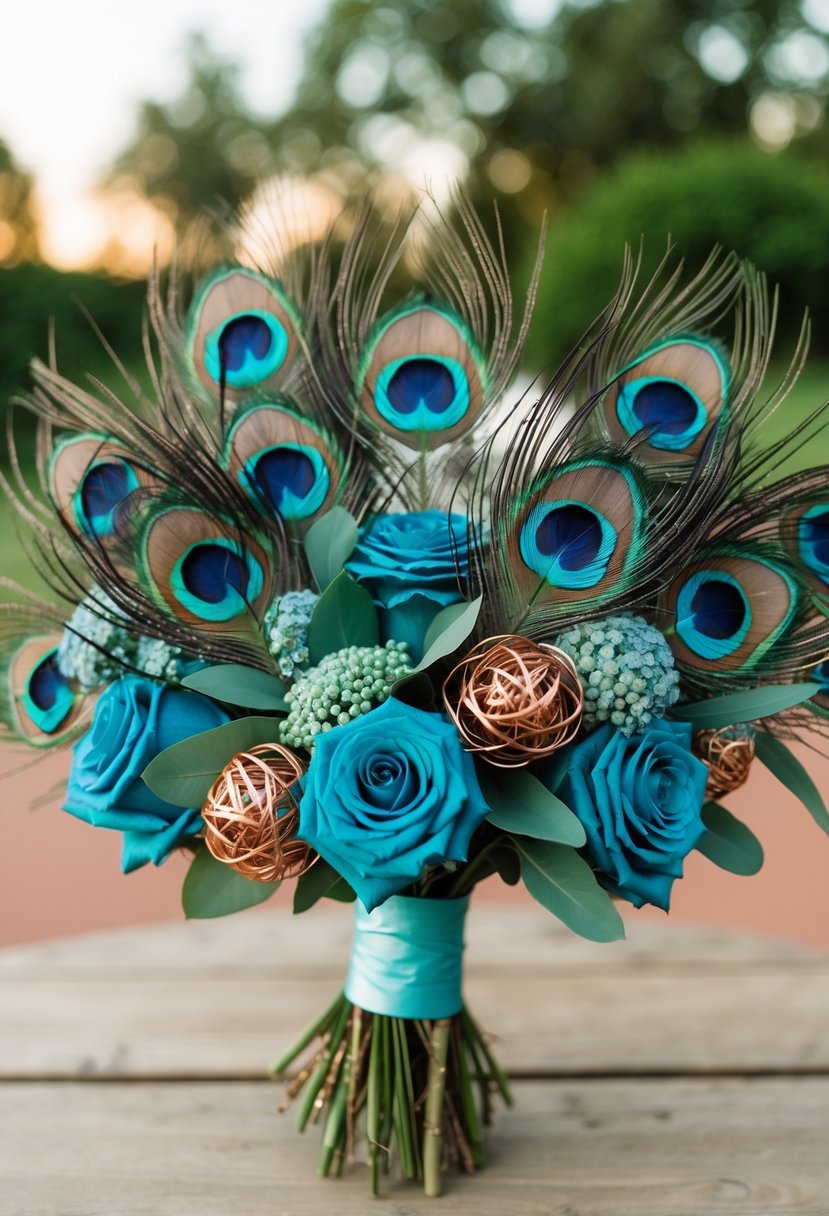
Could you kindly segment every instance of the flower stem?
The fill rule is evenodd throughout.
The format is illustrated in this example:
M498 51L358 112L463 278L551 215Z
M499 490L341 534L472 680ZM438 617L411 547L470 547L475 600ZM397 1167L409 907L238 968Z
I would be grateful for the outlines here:
M482 864L497 841L494 841L484 847L474 859L461 869L455 882L450 889L448 898L456 898L464 894L468 894L474 884L467 886L470 877L480 870Z
M424 1126L423 1161L424 1191L428 1198L438 1197L441 1193L441 1171L443 1144L443 1116L446 1079L446 1067L450 1037L451 1019L445 1018L433 1022L431 1037Z

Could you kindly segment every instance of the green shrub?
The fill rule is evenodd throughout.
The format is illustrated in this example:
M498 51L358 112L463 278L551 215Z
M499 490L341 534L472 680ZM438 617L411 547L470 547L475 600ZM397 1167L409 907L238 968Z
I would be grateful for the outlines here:
M92 325L84 314L84 308L122 360L131 368L139 367L142 361L141 340L142 311L147 286L141 282L120 282L92 274L63 273L45 265L26 264L0 271L0 413L4 414L10 397L30 385L28 366L33 355L46 360L48 354L50 320L54 326L59 369L71 379L81 380L87 371L117 388L118 376ZM19 413L20 425L25 427L23 415Z
M813 320L813 352L829 353L829 170L792 152L771 156L742 141L696 144L675 152L650 152L634 155L599 180L568 213L553 222L528 354L528 364L554 366L611 298L619 282L625 242L637 250L642 236L645 240L644 273L653 271L664 253L669 233L691 272L697 270L716 243L753 261L780 290L780 352L794 341L807 305Z

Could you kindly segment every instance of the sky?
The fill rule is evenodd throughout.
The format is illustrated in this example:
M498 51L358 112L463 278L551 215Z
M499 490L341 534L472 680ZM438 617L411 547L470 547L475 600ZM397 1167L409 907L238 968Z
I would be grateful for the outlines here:
M327 8L328 0L105 0L0 0L0 134L22 166L36 174L46 256L59 265L83 263L110 218L88 196L96 181L132 135L138 103L148 98L164 100L177 96L185 79L185 46L190 32L203 31L212 46L242 66L242 92L253 109L272 116L288 106L300 75L302 39ZM135 213L138 229L153 222ZM151 238L143 229L137 237Z

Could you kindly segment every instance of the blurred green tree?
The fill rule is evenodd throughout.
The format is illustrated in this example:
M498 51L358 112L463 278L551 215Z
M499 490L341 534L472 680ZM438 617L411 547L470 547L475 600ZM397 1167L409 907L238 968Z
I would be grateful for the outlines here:
M33 177L20 167L7 144L0 139L0 265L9 266L35 259L38 254L37 226L32 197Z
M715 243L741 254L765 271L771 284L780 287L780 356L786 343L792 348L807 306L813 318L812 350L825 355L829 348L829 171L824 164L806 161L792 150L773 158L743 142L733 140L693 144L670 153L642 152L627 159L587 191L578 205L552 227L528 354L531 364L554 366L577 341L586 324L607 305L618 285L626 242L636 251L644 237L642 279L655 270L666 249L668 233L691 273L699 269Z
M182 227L223 201L235 204L249 194L257 180L257 173L269 153L263 126L248 113L239 90L239 67L213 50L202 35L194 34L188 44L188 77L183 93L169 104L146 100L139 109L136 132L117 159L108 180L109 184L125 178Z

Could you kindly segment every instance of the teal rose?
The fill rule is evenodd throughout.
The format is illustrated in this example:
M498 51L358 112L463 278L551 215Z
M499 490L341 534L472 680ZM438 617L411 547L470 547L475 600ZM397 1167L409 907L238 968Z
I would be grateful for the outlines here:
M380 515L363 532L347 567L354 578L366 586L380 610L383 639L408 642L415 663L422 657L423 643L429 625L440 608L464 599L462 587L468 575L469 557L468 524L465 516L433 510L417 512Z
M586 831L588 856L605 886L637 907L649 902L667 911L674 879L682 876L684 858L696 844L704 830L701 814L708 772L706 765L691 753L691 724L663 720L650 727L645 733L627 737L606 723L568 752L568 770L559 793L581 821Z
M201 829L200 809L181 809L158 798L142 781L141 772L159 752L191 736L224 724L230 718L216 703L201 695L128 674L106 688L97 702L92 726L73 748L73 758L63 809L94 826L111 828L123 832L122 869L126 874L149 862L160 865L178 845Z
M315 848L353 887L368 912L415 882L425 868L449 861L465 862L472 834L489 813L477 781L471 756L463 751L455 728L439 714L426 712L391 698L380 707L350 723L318 735L310 768L304 778L297 835Z

